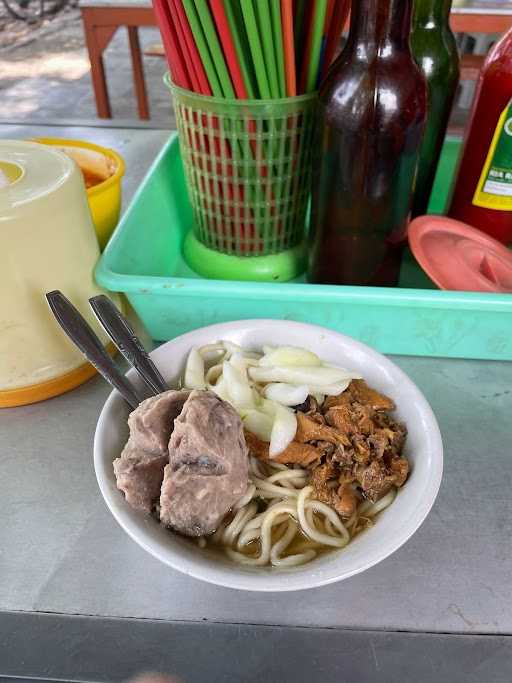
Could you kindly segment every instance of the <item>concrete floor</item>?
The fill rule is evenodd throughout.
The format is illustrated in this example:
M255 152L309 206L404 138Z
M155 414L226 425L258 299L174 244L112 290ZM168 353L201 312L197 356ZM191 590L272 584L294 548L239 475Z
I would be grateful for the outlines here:
M95 119L96 112L91 83L89 62L84 43L82 25L78 9L67 11L43 27L25 29L23 35L17 35L10 45L0 46L0 120L45 122L51 120ZM134 93L127 33L120 28L105 53L107 78L114 119L138 119ZM157 126L174 127L174 120L170 98L162 81L166 68L165 60L157 57L144 57L144 64L151 114L151 124ZM143 49L152 44L160 43L159 31L155 28L140 29L140 38Z

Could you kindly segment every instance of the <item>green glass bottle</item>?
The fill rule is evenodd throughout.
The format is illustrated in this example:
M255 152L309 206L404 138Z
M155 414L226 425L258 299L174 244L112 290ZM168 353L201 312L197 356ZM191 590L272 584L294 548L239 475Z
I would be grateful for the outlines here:
M444 138L459 78L459 56L455 39L449 25L449 19L452 0L414 0L413 27L411 37L411 47L415 60L426 78L428 89L428 106L427 123L420 154L417 180L412 209L412 217L426 213Z

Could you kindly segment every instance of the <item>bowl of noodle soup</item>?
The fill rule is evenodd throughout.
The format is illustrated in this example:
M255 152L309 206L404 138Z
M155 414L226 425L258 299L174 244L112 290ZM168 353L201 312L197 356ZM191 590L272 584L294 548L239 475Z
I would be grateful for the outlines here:
M316 354L327 364L348 368L374 388L393 399L396 405L394 417L407 425L408 434L404 449L411 468L407 481L397 492L394 488L376 502L361 501L354 516L343 521L331 508L315 498L307 469L297 464L291 466L269 460L249 459L249 488L214 534L206 538L194 539L186 538L165 528L158 520L130 507L117 487L112 464L119 456L128 438L127 418L130 410L117 392L111 392L99 416L94 443L94 464L100 490L110 511L127 534L144 549L165 564L188 575L215 584L237 589L259 591L286 591L312 588L348 578L382 561L408 540L423 522L434 502L441 482L443 457L441 436L434 414L420 390L392 361L365 345L346 336L318 326L287 321L267 320L250 320L213 325L190 332L160 346L150 354L171 388L181 386L190 350L224 340L259 355L266 346L302 347ZM142 386L134 370L127 373L134 385ZM258 543L258 552L244 552L252 543Z

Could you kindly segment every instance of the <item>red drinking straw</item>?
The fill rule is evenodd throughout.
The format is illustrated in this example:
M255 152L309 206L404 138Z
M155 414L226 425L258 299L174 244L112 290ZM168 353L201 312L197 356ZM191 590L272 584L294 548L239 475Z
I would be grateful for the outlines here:
M323 60L322 73L322 79L326 74L333 60L349 11L349 4L348 0L335 0L333 13L328 33Z
M186 67L184 58L180 48L176 33L172 23L168 6L164 0L153 0L153 5L157 18L162 37L170 71L174 82L180 87L190 89L191 86Z
M223 0L210 0L210 6L219 35L220 40L233 84L238 99L248 99L248 93L245 85L236 50L231 33L229 23L224 9Z
M335 0L328 0L327 9L325 20L324 29L324 35L328 35L329 29L333 15Z
M186 33L183 29L178 12L180 4L179 0L168 0L168 3L172 20L184 55L190 81L194 92L199 93L200 89L199 78L197 74L195 62L193 56L190 52L188 43Z
M223 0L210 0L210 5L218 31L225 58L229 69L236 95L238 99L249 99L248 93L243 76L228 20L224 9ZM250 144L256 159L258 156L258 151L262 157L263 155L262 151L258 149L257 141L251 137ZM248 120L248 126L249 132L253 134L257 132L256 124L254 120ZM268 172L264 165L260 170L261 176L266 177Z
M192 32L181 0L168 0L171 24L175 31L185 59L186 68L191 85L188 89L200 94L208 95L212 94ZM211 153L209 141L207 137L196 132L192 139L189 132L189 142L196 150ZM223 189L220 180L217 188L214 179L209 179L209 193L214 197L218 194L223 197ZM213 141L216 159L222 158L221 141L215 135ZM198 158L197 163L199 168L203 171L203 160ZM226 142L226 155L229 159L232 155ZM197 125L196 113L193 113L193 122ZM206 195L206 188L204 184L204 179L200 180ZM207 161L207 168L211 171L211 162ZM228 184L228 191L232 194L232 187ZM203 116L203 125L207 124ZM217 168L219 162L215 162ZM218 174L220 169L216 168Z
M180 28L190 60L191 67L196 77L196 86L195 91L204 95L212 95L212 91L199 53L181 0L168 0L172 4L174 1L174 6L178 21L176 23Z
M285 69L287 97L291 97L296 95L296 73L295 60L294 39L293 16L293 0L281 0L281 11L283 38Z
M210 8L212 12L219 36L221 44L235 92L238 99L248 99L249 95L245 84L236 49L233 39L228 19L226 15L223 0L210 0ZM263 152L259 147L257 142L252 136L249 142L255 158L257 160L264 157ZM247 125L250 133L255 135L257 131L255 120L249 120ZM268 169L259 163L257 165L261 176L265 179L268 175ZM247 226L245 224L241 227L248 227L249 233L254 232L254 225L251 223Z

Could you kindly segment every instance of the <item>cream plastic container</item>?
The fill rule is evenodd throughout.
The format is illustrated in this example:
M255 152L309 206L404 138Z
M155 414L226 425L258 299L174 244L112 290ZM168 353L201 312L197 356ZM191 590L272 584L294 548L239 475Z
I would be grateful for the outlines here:
M93 375L95 371L63 333L50 311L44 296L47 291L59 289L70 299L94 328L106 346L107 338L99 326L88 304L88 298L101 292L93 280L93 269L99 256L99 249L80 171L76 163L59 150L38 143L0 140L0 272L2 280L0 291L0 407L30 403L62 393L80 384Z

